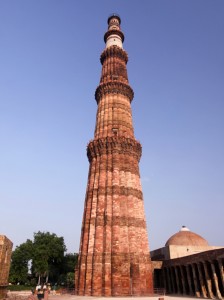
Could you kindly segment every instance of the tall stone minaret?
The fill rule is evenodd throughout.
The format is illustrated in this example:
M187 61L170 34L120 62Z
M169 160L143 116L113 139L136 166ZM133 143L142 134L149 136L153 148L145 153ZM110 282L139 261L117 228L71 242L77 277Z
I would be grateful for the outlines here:
M141 144L135 139L132 121L131 102L134 95L133 91L129 84L126 66L128 59L128 55L123 49L124 35L120 28L121 21L119 15L113 15L108 18L108 30L104 36L106 46L100 57L102 68L100 83L95 92L95 98L98 106L94 139L88 144L87 155L90 163L82 227L79 256L78 268L76 272L76 293L80 295L109 296L148 295L153 293L152 270L143 201L139 170L139 162L141 155Z

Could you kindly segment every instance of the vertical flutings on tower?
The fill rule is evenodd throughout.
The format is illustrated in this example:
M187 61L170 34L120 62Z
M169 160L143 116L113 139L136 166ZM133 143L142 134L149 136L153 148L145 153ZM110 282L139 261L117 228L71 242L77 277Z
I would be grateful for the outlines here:
M133 91L129 84L126 65L128 60L127 52L123 48L124 35L120 28L121 21L119 15L113 15L108 18L108 29L104 36L106 46L100 57L102 68L100 83L95 92L95 98L98 106L94 138L87 146L87 155L90 163L82 226L78 267L76 273L76 283L75 287L77 295L108 296L148 295L153 293L152 270L148 239L139 169L139 162L142 150L139 142L135 139L132 121L131 102L134 95Z

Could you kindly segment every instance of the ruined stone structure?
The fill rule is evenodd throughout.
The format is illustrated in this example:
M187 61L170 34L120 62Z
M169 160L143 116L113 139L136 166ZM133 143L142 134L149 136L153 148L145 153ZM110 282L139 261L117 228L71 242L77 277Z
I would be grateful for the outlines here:
M209 246L207 241L199 235L192 232L185 227L180 231L169 238L164 247L151 252L152 261L154 268L154 283L156 287L165 288L166 294L174 294L186 296L193 296L198 297L223 299L224 295L224 247Z
M224 295L224 248L220 248L222 249L211 250L188 256L181 258L169 260L164 262L163 267L163 274L166 292L169 294L177 294L193 296L205 298L214 298L223 299Z
M100 57L102 68L100 83L95 92L95 98L98 106L94 139L88 144L87 153L90 164L82 227L78 268L76 274L76 294L81 295L107 296L149 295L153 293L152 270L144 211L142 190L140 181L139 164L142 149L140 143L135 139L132 121L131 102L134 95L133 91L129 84L126 66L128 59L127 53L123 48L124 35L120 28L120 16L112 15L108 20L108 30L104 36L106 46Z
M0 235L0 299L5 297L7 292L8 280L10 265L12 249L13 244L12 243L6 236L2 235Z

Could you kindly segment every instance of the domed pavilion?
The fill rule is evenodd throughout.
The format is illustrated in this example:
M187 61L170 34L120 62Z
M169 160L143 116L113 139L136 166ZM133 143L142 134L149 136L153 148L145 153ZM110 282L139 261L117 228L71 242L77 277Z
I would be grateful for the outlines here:
M182 226L181 230L170 237L167 241L165 245L166 246L188 246L205 247L209 246L208 242L202 237L199 235L189 230L186 226Z
M224 299L224 247L210 246L207 240L200 235L191 231L186 226L182 226L182 228L176 233L169 237L164 247L163 247L150 252L154 271L154 288L163 289L165 294L174 294L186 296L191 296L216 299Z

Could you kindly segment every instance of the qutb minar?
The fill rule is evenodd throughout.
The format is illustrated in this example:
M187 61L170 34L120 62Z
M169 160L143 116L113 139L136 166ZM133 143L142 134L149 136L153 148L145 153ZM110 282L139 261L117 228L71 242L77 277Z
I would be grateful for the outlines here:
M100 83L95 92L95 98L98 106L94 138L87 146L87 155L90 162L81 236L78 267L76 271L76 282L75 287L77 295L108 296L149 295L153 293L152 269L148 239L139 169L139 162L142 150L141 145L135 138L132 120L131 104L134 94L129 84L126 65L128 60L127 52L123 48L124 35L120 28L121 18L114 14L108 18L108 29L104 36L106 46L100 57L102 68Z

